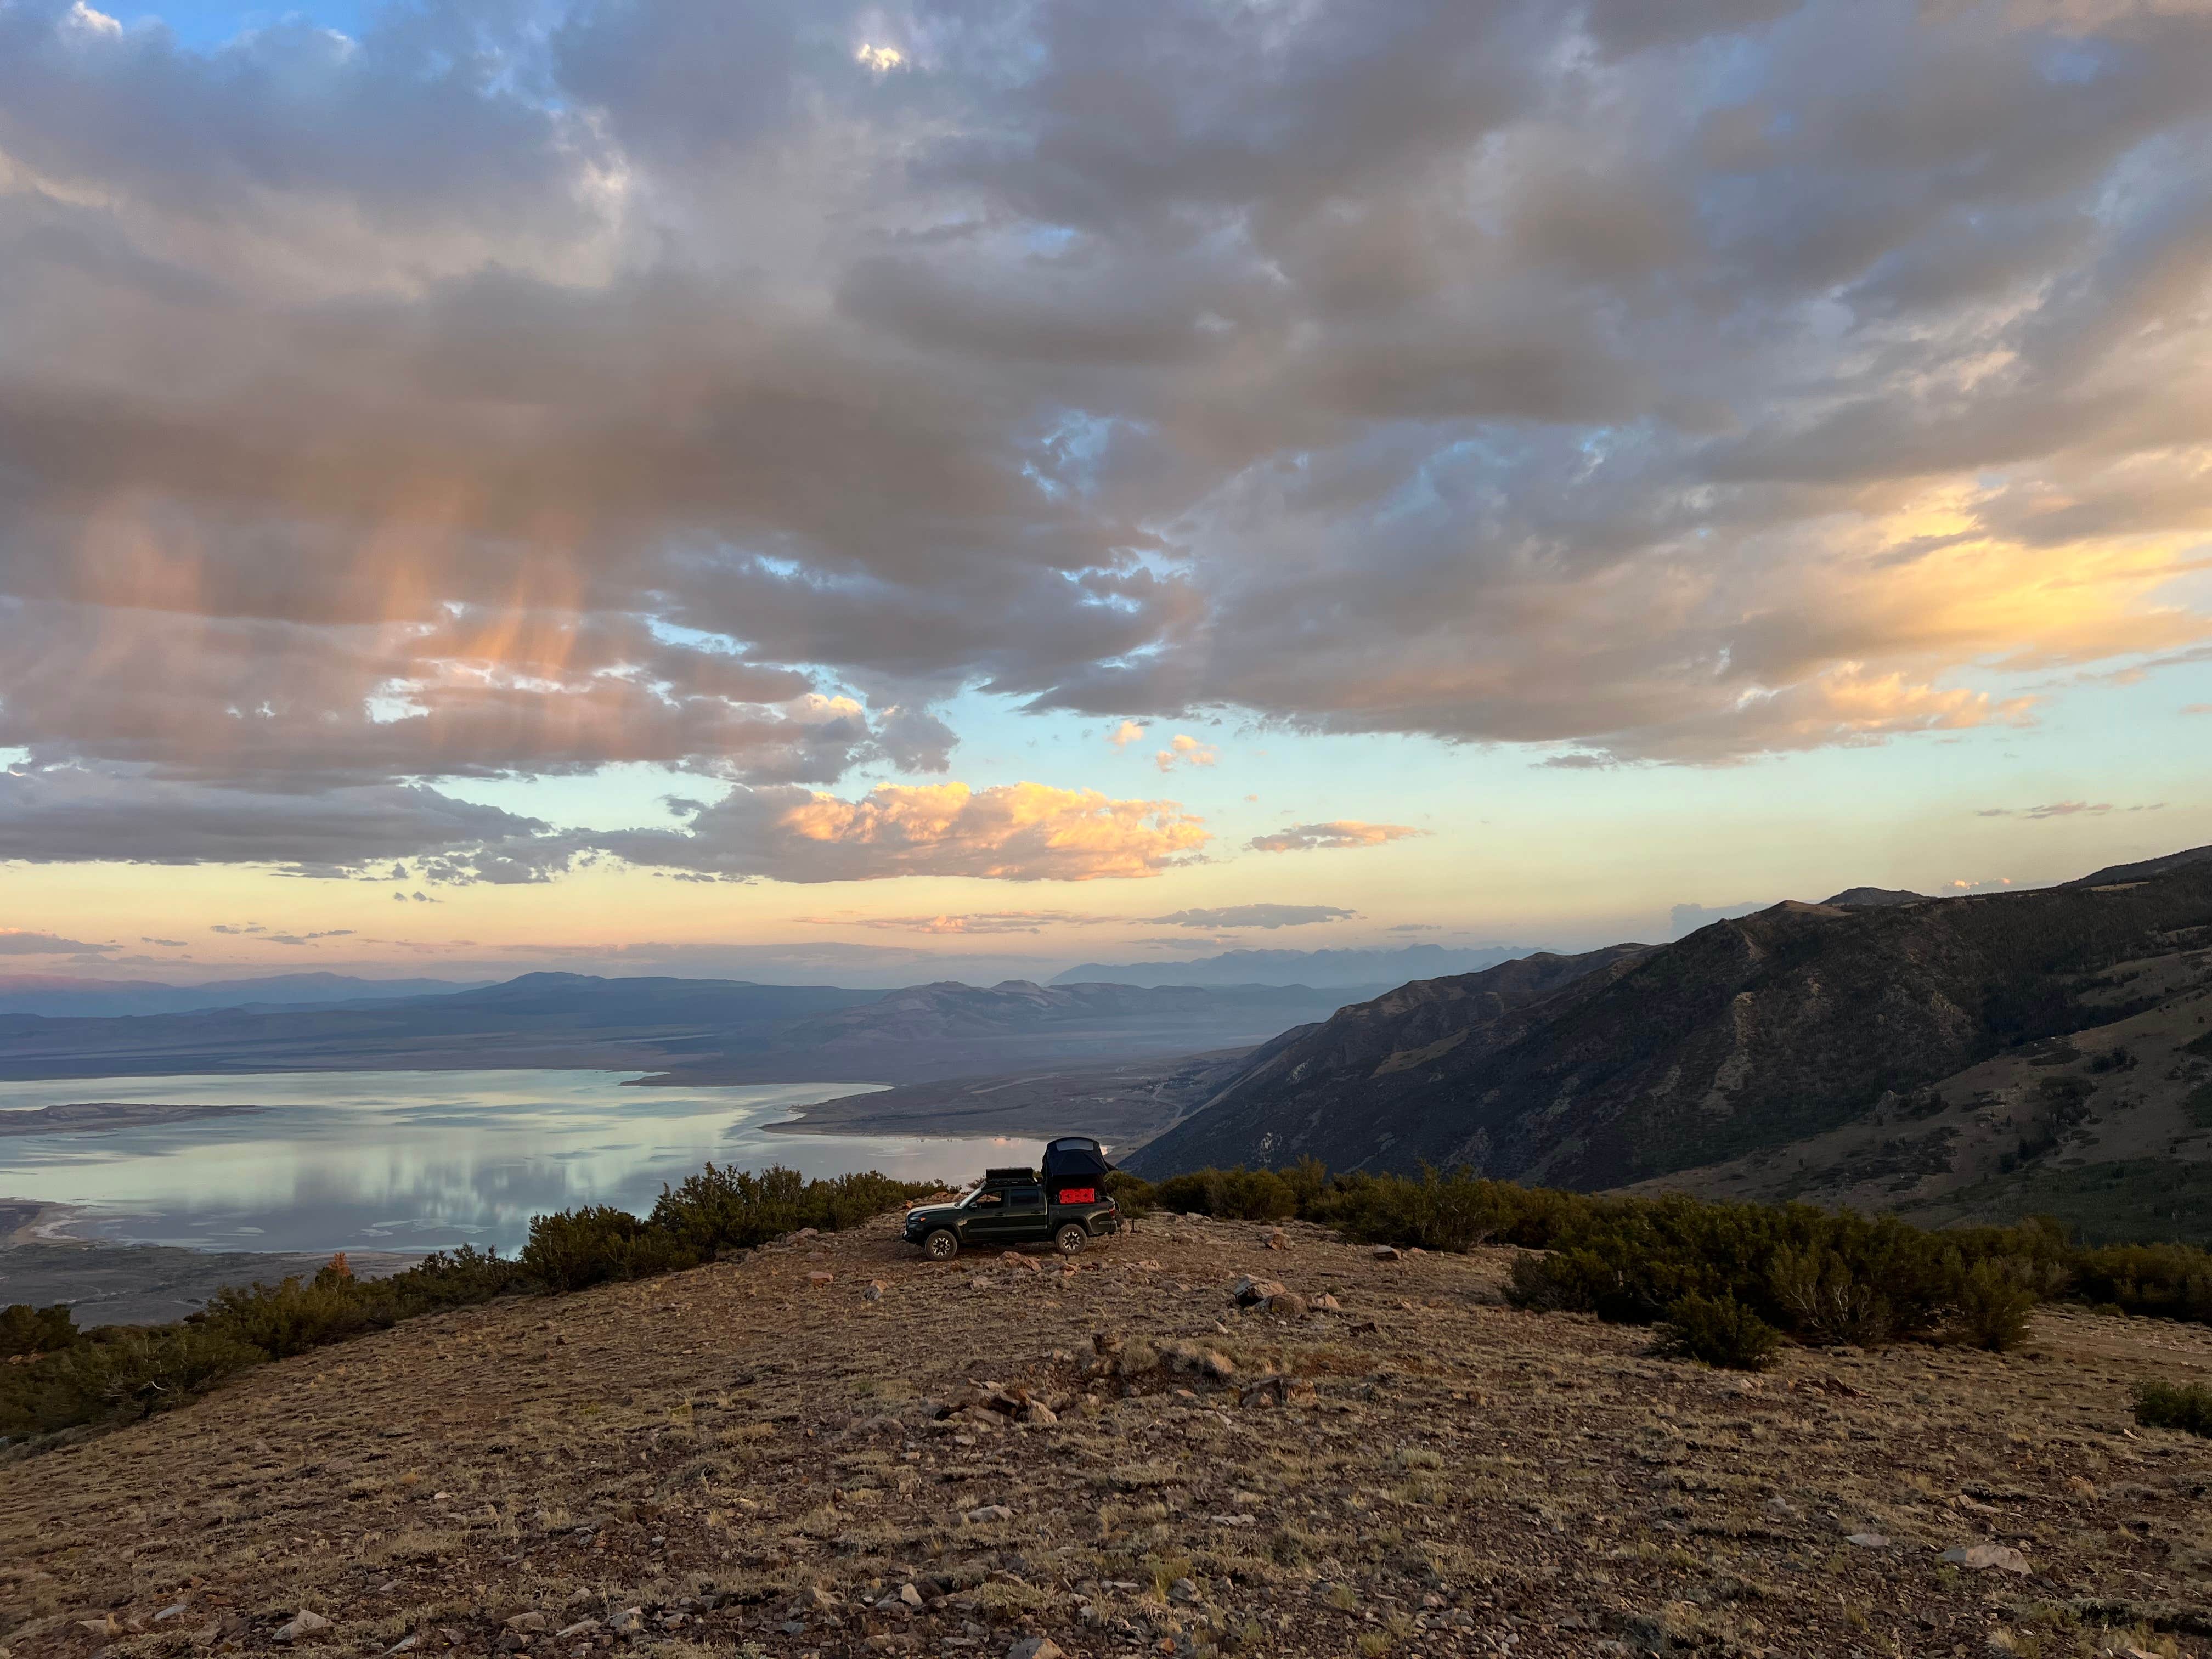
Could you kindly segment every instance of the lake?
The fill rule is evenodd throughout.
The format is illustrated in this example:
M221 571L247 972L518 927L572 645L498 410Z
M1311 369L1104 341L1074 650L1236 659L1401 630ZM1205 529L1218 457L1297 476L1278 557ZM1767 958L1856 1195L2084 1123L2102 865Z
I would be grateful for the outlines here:
M569 1069L469 1072L328 1072L0 1083L0 1110L88 1102L250 1106L257 1110L118 1130L0 1136L0 1196L85 1206L67 1230L75 1237L232 1250L430 1249L468 1243L513 1251L535 1213L602 1202L644 1214L661 1189L710 1161L746 1169L778 1163L817 1176L872 1169L905 1178L957 1181L1039 1153L1039 1146L973 1139L801 1135L766 1132L800 1104L875 1090L870 1084L624 1087L629 1074Z

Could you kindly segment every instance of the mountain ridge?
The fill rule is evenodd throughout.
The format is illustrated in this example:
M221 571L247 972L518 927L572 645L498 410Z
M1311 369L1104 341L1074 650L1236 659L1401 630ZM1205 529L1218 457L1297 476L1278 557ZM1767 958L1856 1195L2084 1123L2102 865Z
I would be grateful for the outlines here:
M1595 953L1587 969L1489 1013L1411 985L1264 1047L1215 1098L1131 1157L1134 1171L1153 1176L1201 1164L1280 1163L1309 1154L1340 1170L1462 1164L1502 1177L1592 1189L1650 1182L1828 1133L2023 1044L2099 1028L2212 992L2212 854L2201 851L2112 869L2052 888L1856 907L1791 902L1710 925L1667 945ZM2187 1135L2179 1103L2152 1089L2137 1104ZM2051 1127L2028 1102L2021 1133L2038 1146ZM2197 1086L2188 1060L2171 1091ZM2070 1125L2036 1158L2060 1155Z
M1237 950L1190 960L1137 963L1083 963L1054 975L1048 983L1060 985L1087 982L1130 984L1148 988L1176 986L1298 985L1332 988L1367 988L1372 994L1413 980L1476 971L1536 951L1534 946L1495 945L1462 948L1425 944L1382 950L1334 949L1311 951Z

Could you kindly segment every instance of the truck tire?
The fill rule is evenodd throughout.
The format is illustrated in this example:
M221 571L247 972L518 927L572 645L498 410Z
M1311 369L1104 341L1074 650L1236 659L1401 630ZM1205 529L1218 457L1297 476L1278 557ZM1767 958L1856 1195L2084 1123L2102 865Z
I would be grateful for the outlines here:
M1070 1223L1060 1227L1055 1235L1054 1241L1057 1250L1064 1255L1072 1255L1081 1251L1088 1242L1089 1235L1085 1227L1079 1224Z
M960 1242L956 1232L949 1229L941 1228L930 1231L921 1243L923 1252L932 1261L950 1261L958 1255Z

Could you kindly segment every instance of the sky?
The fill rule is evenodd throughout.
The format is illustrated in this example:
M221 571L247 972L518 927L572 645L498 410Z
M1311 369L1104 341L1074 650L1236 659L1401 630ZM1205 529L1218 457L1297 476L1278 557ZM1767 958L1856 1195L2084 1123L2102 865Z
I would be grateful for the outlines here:
M939 0L858 6L842 0L357 0L300 11L0 2L0 973L185 980L266 970L472 976L542 967L894 984L1222 951L1661 939L1731 909L1863 884L1985 893L2212 841L2211 0Z

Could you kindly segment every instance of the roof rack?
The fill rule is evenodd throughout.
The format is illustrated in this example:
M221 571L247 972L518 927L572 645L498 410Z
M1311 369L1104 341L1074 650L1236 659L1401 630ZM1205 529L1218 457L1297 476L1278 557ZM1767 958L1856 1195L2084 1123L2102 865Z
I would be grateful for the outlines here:
M1029 1167L987 1168L983 1178L988 1182L1035 1182L1038 1179L1036 1170Z

